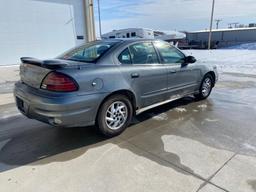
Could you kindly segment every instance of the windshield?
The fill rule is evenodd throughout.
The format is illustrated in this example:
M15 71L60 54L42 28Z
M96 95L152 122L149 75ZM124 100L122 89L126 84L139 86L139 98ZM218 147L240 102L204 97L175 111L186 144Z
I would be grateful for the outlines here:
M100 42L95 42L87 44L69 51L60 57L60 59L76 61L83 62L94 62L99 58L107 51L113 46L117 43L115 42L106 42L98 41Z

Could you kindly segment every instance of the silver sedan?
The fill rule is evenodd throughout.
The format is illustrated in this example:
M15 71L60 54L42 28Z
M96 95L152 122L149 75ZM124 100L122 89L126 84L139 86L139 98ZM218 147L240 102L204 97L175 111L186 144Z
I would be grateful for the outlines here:
M210 94L218 78L217 67L197 62L193 56L187 56L178 49L166 42L157 40L137 39L129 40L105 40L92 42L68 51L55 59L47 60L42 60L26 57L21 58L22 63L20 66L20 81L16 83L14 93L18 109L26 116L59 127L84 127L92 125L96 125L100 132L106 136L110 137L115 136L124 131L131 121L132 116L154 107L192 94L198 99L206 99Z

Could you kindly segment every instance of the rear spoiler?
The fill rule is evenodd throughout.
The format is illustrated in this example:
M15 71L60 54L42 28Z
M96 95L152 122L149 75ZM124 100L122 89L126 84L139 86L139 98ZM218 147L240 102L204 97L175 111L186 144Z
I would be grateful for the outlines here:
M40 60L35 58L29 57L23 57L20 59L22 63L23 63L39 66L45 68L52 69L63 68L69 65L65 62L65 61L57 59L49 60Z

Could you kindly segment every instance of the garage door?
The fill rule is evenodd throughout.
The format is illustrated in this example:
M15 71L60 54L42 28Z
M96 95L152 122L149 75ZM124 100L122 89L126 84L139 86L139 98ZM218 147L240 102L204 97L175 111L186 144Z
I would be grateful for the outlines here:
M51 58L56 56L64 51L84 42L83 35L84 37L84 27L83 0L7 0L0 2L0 65L11 64L15 64L19 63L19 58L23 56L30 56L44 59L45 58Z

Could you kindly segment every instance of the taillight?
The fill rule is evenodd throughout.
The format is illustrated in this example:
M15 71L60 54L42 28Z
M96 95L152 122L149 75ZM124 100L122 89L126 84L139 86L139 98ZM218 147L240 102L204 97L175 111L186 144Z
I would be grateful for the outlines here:
M70 77L64 74L57 72L51 72L45 77L41 85L41 88L46 90L60 92L70 92L77 91L78 89L77 83Z

